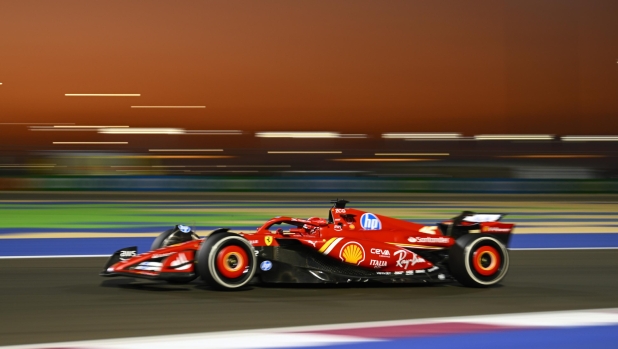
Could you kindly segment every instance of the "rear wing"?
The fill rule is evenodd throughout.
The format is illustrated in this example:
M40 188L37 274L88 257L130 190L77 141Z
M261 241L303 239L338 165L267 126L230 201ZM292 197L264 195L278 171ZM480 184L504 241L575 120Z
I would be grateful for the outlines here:
M511 223L504 223L500 221L507 214L499 213L477 213L470 211L463 211L461 214L449 220L436 224L444 236L450 236L455 239L470 233L477 233L490 234L506 245L508 245L512 231L515 225Z
M496 222L501 220L506 214L470 214L472 215L467 215L461 220L468 222L474 223L489 222Z

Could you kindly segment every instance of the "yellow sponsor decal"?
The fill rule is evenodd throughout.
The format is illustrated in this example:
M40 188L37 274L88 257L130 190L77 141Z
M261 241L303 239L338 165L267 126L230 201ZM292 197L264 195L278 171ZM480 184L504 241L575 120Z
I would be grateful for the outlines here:
M355 242L351 242L343 246L340 255L340 257L344 262L357 265L365 259L365 254L364 250L361 245Z
M438 228L437 226L424 226L423 228L419 229L419 232L427 234L430 234L435 235Z
M349 227L350 230L354 230L355 228L354 224L350 224Z
M271 245L273 241L273 237L271 236L266 236L264 239L266 245L269 246Z
M322 253L337 239L335 238L330 238L319 250L319 252Z

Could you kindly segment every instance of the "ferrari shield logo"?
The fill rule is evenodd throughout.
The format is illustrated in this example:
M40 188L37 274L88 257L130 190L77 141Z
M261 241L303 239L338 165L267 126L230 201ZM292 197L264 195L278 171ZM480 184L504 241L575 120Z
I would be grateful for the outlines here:
M274 239L270 236L266 236L264 240L266 245L269 246L272 244L273 240Z

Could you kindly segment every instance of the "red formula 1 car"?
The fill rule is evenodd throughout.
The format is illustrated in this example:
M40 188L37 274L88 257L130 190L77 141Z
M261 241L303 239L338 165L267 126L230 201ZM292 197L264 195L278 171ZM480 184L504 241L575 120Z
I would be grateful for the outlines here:
M253 233L232 233L227 229L216 229L208 237L200 238L187 226L179 225L163 233L153 241L152 250L138 255L136 247L123 248L114 253L105 266L101 276L124 276L165 280L171 283L187 283L199 277L208 284L221 289L236 289L251 282L272 283L339 283L362 282L400 283L411 282L458 282L469 287L485 287L497 284L504 278L509 266L507 247L514 224L501 223L502 214L476 214L466 210L456 217L433 226L427 226L346 207L347 200L335 200L327 219L279 217L271 219Z

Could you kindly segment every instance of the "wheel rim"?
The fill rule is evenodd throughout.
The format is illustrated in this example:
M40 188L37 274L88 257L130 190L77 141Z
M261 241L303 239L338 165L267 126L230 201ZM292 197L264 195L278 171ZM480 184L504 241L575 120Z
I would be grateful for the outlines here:
M495 274L499 270L501 263L501 259L500 254L494 247L485 245L479 248L474 252L472 257L474 270L479 274L485 276L489 276Z
M222 247L222 249L217 253L216 263L217 269L221 274L223 276L230 279L235 279L242 276L249 264L249 259L244 249L239 246L233 245Z

